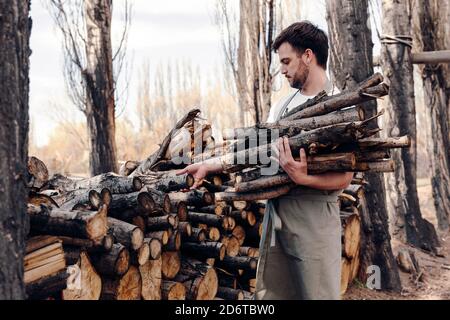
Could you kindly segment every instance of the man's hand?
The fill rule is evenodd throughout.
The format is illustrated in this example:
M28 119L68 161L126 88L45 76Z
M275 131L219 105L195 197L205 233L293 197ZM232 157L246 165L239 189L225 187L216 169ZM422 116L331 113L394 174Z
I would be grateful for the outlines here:
M199 187L203 183L203 179L205 178L208 173L214 172L218 172L222 170L222 165L221 167L220 159L210 159L205 161L189 165L185 168L177 172L177 175L181 175L187 173L191 174L194 178L194 183L191 189L195 189Z
M177 171L177 175L181 175L186 173L191 174L194 178L194 183L191 188L191 189L195 189L199 187L203 182L203 180L208 173L208 166L203 163L196 163L190 165L183 169L178 172Z
M306 154L304 149L300 149L300 161L296 161L292 156L288 138L284 137L279 139L278 143L279 155L279 161L280 165L289 176L294 183L321 190L338 190L347 188L353 177L353 172L330 172L314 175L308 175Z
M280 165L283 169L296 184L306 185L308 180L307 161L306 154L304 148L300 149L300 161L296 161L292 156L292 153L289 145L289 141L287 137L283 137L278 140L279 157L279 161Z

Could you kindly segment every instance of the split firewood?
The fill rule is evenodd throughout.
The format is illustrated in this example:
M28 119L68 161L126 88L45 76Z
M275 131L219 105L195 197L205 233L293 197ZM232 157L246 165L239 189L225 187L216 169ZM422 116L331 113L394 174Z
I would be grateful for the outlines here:
M45 236L41 237L34 237L28 240L27 249L23 262L24 272L24 283L27 284L38 280L42 278L56 273L61 270L66 268L66 262L64 258L64 253L61 241L55 237Z

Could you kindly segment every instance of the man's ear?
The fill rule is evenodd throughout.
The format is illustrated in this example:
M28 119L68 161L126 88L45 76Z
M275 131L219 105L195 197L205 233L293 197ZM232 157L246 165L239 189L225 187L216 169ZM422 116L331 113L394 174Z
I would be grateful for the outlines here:
M305 62L306 64L310 64L312 61L313 57L313 53L311 49L306 49L304 53L305 58L306 56L306 60Z

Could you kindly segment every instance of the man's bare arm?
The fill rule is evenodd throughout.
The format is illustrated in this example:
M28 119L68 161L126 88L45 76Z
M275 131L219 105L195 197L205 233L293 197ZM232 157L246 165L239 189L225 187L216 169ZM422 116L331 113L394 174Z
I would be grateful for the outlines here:
M323 190L336 190L343 189L347 188L350 184L352 180L354 173L352 172L345 172L341 173L335 172L331 172L322 174L314 175L306 175L300 183L297 183L311 188Z
M300 149L300 161L296 161L292 156L291 150L289 144L288 138L281 138L278 143L279 157L279 161L281 166L284 170L295 183L299 185L303 185L311 188L323 190L334 190L345 189L350 184L353 177L353 172L343 172L345 173L332 172L314 175L309 175L307 169L307 158L304 149Z

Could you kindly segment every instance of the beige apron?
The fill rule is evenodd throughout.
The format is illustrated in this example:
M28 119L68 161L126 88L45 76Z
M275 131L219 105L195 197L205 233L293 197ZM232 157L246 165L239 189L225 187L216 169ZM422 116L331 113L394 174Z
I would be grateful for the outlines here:
M258 264L255 300L275 299L273 300L340 299L341 247L341 226L339 214L338 196L342 190L330 192L298 186L285 195L268 201L263 222L263 230L260 245L260 256Z

